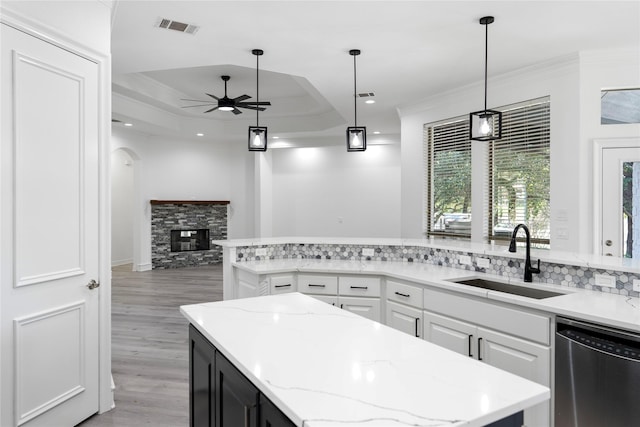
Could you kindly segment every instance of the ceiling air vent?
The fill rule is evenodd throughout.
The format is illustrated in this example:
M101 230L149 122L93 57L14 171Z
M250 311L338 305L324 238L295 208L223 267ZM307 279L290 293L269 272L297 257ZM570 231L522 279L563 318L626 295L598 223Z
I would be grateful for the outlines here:
M364 93L360 93L359 92L358 97L373 97L376 95L372 92L365 92Z
M158 18L155 25L156 27L161 28L168 29L189 34L195 34L199 30L198 26L191 24L184 23L164 18Z

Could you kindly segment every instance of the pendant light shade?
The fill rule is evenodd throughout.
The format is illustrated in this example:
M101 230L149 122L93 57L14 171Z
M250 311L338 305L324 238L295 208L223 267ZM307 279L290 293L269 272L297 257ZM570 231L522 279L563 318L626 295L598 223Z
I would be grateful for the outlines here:
M248 135L248 151L267 151L267 127L259 126L259 108L256 108L256 126L249 126ZM253 49L252 54L256 56L256 107L258 107L259 99L259 58L264 52L260 49Z
M366 127L357 125L357 99L356 60L356 56L360 55L361 51L357 49L352 49L348 53L353 56L354 60L354 126L348 127L346 133L347 151L366 151Z
M485 26L485 62L484 85L484 110L470 113L470 140L487 141L501 139L502 123L502 113L499 111L487 109L487 75L488 53L488 25L494 22L494 16L487 16L480 19L479 23Z

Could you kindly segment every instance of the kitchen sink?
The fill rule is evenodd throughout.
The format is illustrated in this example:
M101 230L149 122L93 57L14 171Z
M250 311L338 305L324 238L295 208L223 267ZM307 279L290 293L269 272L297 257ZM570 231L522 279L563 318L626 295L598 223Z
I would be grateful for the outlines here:
M472 278L466 279L451 280L451 282L496 291L537 299L542 299L564 295L563 293L556 292L533 288L526 287L479 278Z

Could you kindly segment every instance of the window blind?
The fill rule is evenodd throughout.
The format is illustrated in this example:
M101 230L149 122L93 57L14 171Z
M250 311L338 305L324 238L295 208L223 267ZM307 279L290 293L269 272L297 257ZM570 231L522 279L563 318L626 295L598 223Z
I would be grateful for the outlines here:
M424 148L426 171L425 176L426 204L424 221L427 235L433 235L463 237L470 237L471 217L471 143L469 139L469 125L468 118L456 118L448 121L424 125Z
M503 122L502 139L491 142L488 157L490 199L489 203L488 228L492 240L509 240L513 228L519 223L526 223L531 232L533 242L539 245L548 245L550 240L549 207L550 183L550 98L546 97L502 108Z

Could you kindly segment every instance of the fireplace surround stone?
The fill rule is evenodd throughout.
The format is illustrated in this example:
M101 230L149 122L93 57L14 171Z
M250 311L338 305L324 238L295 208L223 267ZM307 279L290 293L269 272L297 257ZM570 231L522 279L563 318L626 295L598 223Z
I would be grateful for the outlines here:
M221 247L211 244L209 250L188 250L172 251L171 238L172 231L180 230L187 232L198 230L208 230L209 240L227 240L228 201L194 201L172 200L151 200L151 245L152 269L165 269L216 264L222 262Z

